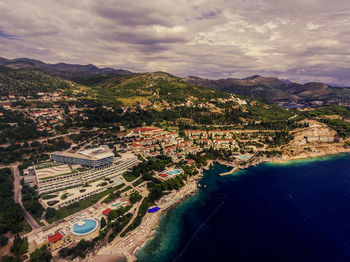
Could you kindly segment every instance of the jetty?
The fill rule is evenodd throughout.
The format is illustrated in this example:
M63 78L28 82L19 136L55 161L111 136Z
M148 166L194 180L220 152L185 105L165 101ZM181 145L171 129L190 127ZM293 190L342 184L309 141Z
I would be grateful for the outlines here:
M230 171L223 173L220 174L220 176L223 176L232 174L238 170L240 169L240 168L236 166L237 167L233 167Z

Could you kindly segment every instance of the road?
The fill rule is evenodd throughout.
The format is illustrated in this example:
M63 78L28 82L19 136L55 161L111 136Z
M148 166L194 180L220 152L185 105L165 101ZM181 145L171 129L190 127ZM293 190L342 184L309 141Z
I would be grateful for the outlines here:
M14 198L15 202L20 204L24 212L24 217L28 224L34 229L39 228L40 226L30 214L23 206L21 198L21 183L20 185L21 178L19 174L18 166L16 165L11 166L11 167L14 177Z
M65 134L59 135L51 137L42 138L29 141L26 142L29 144L30 144L35 141L42 143L42 142L46 142L48 140L59 138L71 135L72 134L78 134L81 132L79 131L74 131L76 132L72 132ZM6 148L12 145L10 144L4 144L0 145L0 147L5 148ZM24 142L19 143L17 144L23 146L24 144Z

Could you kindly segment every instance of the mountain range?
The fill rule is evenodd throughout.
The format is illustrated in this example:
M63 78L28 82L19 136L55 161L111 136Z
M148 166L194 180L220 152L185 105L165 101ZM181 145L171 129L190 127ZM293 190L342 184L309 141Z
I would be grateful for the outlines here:
M301 84L275 77L264 77L259 75L255 75L244 79L232 78L214 80L191 76L182 78L183 81L193 85L206 87L214 90L260 98L274 102L285 101L290 102L313 100L350 100L350 88L344 87L334 87L324 83L318 82L312 82ZM8 59L0 57L0 67L23 71L21 72L11 72L16 75L21 74L21 80L26 80L24 72L41 72L52 77L57 77L66 80L74 81L76 83L89 86L99 86L102 84L109 87L125 86L120 84L120 79L131 79L140 75L123 69L105 68L99 68L91 64L86 65L59 63L55 64L51 64L36 60L26 58ZM176 77L168 81L179 81ZM147 78L151 76L146 74L141 74ZM140 77L138 77L136 82L139 82ZM7 70L0 70L3 72ZM16 79L12 77L11 80Z
M318 82L311 82L303 84L292 82L288 80L279 79L275 77L263 77L259 75L255 75L253 76L241 79L233 78L213 80L191 76L183 78L185 81L217 90L254 97L262 98L271 101L287 101L310 100L350 99L350 88L344 87L334 87L324 83Z
M125 70L121 69L107 68L99 68L91 64L86 65L72 64L61 63L53 64L45 63L41 61L32 59L24 58L8 59L0 57L0 65L8 67L14 69L39 70L49 74L55 76L70 80L78 80L86 78L94 75L107 74L114 74L123 75L132 74L132 72Z

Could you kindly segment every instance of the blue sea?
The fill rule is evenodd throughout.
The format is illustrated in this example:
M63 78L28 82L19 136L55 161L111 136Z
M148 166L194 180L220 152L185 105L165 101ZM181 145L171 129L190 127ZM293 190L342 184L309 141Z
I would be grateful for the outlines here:
M142 262L189 261L211 262L215 261L294 261L350 261L350 155L341 155L340 156L306 161L297 161L284 164L274 164L268 163L246 169L231 175L222 177L217 174L231 170L228 167L216 164L206 171L199 184L207 185L196 194L170 210L161 220L153 239L148 242L137 254L138 261Z

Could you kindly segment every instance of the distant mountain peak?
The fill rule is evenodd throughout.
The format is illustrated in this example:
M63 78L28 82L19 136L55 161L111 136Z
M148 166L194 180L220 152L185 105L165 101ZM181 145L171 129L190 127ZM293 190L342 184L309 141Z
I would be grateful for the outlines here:
M241 79L244 80L252 80L260 78L264 78L262 76L258 75L255 75Z
M204 86L213 89L221 91L266 99L272 101L283 101L287 100L291 101L307 99L337 99L350 98L350 88L334 88L324 83L316 82L311 82L303 84L296 83L289 80L280 79L276 77L265 77L258 75L254 75L243 79L234 78L211 80L192 76L183 78L182 80L195 84Z
M24 58L8 59L0 57L0 64L7 67L16 69L39 70L49 74L71 80L78 78L87 77L98 74L120 74L124 75L128 74L132 74L132 72L123 69L105 68L99 68L93 64L83 65L76 64L58 63L55 64L45 63L41 61L32 59Z

